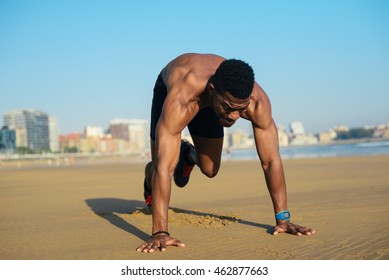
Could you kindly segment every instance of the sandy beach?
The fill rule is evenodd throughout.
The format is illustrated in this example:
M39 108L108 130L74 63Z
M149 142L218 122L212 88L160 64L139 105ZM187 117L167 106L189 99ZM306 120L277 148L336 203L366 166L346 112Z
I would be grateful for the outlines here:
M143 173L144 163L122 163L59 167L0 168L0 259L5 260L170 260L241 260L245 259L318 260L389 260L389 204L389 156L373 156L369 157L357 157L284 160L288 191L288 202L293 222L317 229L316 235L299 237L286 234L275 236L271 234L274 223L274 215L262 172L258 161L224 161L217 177L209 180L196 168L188 186L182 189L173 186L169 217L171 234L185 243L185 248L169 247L167 251L150 254L136 252L136 247L149 238L151 227L151 216L143 201Z

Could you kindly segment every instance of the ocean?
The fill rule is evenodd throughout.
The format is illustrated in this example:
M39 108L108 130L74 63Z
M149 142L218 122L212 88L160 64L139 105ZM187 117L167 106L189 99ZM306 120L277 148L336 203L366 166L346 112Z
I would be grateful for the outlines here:
M303 146L296 146L280 147L280 154L282 159L305 158L337 157L342 156L356 156L379 155L389 155L389 140L387 141L365 142L321 145ZM256 150L254 149L243 149L231 150L228 155L227 152L223 152L223 160L247 160L258 159Z

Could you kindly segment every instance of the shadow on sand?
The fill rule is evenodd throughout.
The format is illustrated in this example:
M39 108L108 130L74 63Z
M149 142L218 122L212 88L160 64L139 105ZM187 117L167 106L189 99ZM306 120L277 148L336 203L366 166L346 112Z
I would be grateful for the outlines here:
M112 224L123 230L132 234L145 241L149 240L151 235L143 231L132 225L119 216L117 214L132 214L135 212L139 211L147 215L151 215L151 210L146 207L144 201L134 200L129 200L114 198L96 198L92 199L87 199L85 202L95 214L105 219ZM265 229L269 235L273 233L273 226L270 225L257 223L240 219L235 217L219 215L215 214L183 209L172 207L168 208L176 213L180 213L202 217L209 217L236 222L242 224Z

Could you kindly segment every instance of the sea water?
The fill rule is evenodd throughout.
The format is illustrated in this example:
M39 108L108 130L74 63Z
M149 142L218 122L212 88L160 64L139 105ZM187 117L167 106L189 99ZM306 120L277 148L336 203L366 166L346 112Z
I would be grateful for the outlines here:
M283 159L302 158L313 158L328 157L351 156L381 155L389 155L389 141L379 141L375 142L349 143L338 144L297 146L280 147L280 154ZM256 150L254 149L232 149L228 154L225 150L223 153L223 160L245 160L258 159Z

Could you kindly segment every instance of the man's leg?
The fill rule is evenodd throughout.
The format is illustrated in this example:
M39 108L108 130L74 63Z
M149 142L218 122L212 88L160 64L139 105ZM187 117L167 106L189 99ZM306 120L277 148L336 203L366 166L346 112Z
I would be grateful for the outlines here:
M145 168L144 191L144 196L146 203L150 208L151 205L152 183L152 175L154 171L155 153L155 130L161 114L163 105L167 95L167 90L162 80L161 75L159 75L156 82L154 87L151 111L150 136L151 158L151 162L148 163Z
M146 183L151 186L151 181L153 168L153 164L155 156L154 153L155 149L154 145L155 141L151 140L150 142L151 154L151 160L150 162L146 164L145 169L145 175Z
M201 170L203 174L210 178L215 177L219 170L221 161L221 157L223 145L223 138L208 138L192 135L192 137L194 144L197 156L197 160L196 164L198 165Z
M154 149L155 151L154 144L155 143L152 139L151 141L151 161L146 164L145 169L144 189L144 198L147 206L151 207L151 203L152 185L152 175L154 166L153 163L155 157L154 154Z
M194 165L194 163L198 165L202 172L202 173L211 178L215 176L218 172L220 167L222 149L223 145L224 129L220 124L214 110L210 107L206 107L198 112L198 113L187 126L192 137L192 139L195 147L190 147L190 145L184 143L184 150L183 147L183 143L181 146L180 159L175 171L175 182L177 186L182 187L186 185L189 179L189 175ZM191 150L188 154L187 150ZM187 164L182 164L182 162L187 163ZM189 163L190 168L187 168Z
M177 186L182 188L186 186L189 181L191 171L195 165L198 165L202 172L204 174L210 178L216 176L220 167L222 147L223 143L223 138L209 138L197 136L191 135L195 146L194 146L187 141L182 139L181 144L180 157L174 172L174 181Z

